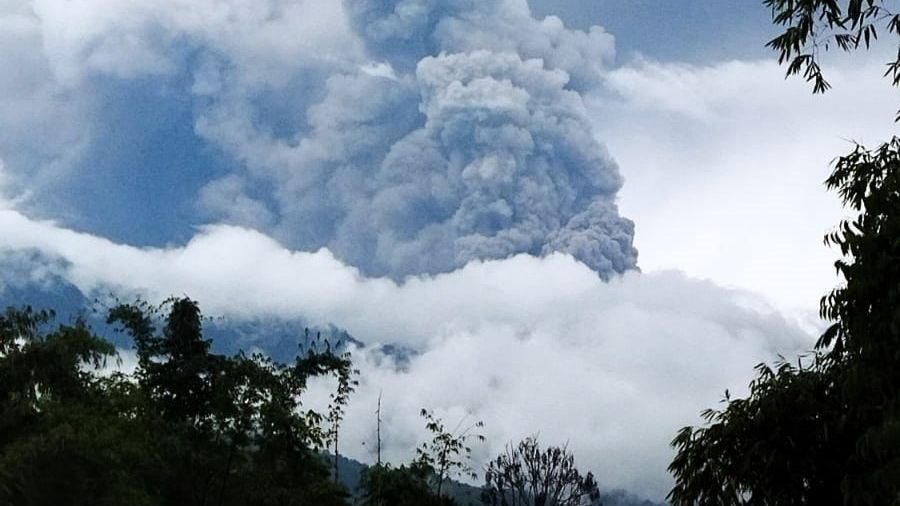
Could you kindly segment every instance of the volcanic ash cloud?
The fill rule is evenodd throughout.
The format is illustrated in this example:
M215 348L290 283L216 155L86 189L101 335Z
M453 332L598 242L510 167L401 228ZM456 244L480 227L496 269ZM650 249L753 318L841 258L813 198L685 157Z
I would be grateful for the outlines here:
M249 220L246 212L260 206L242 195L234 179L208 185L203 200L226 221L264 228L290 246L308 250L328 247L338 258L359 268L365 275L401 278L414 274L450 272L472 260L505 258L522 252L540 256L561 251L572 255L606 278L634 267L637 254L632 244L633 223L620 216L614 199L623 182L616 165L593 135L581 94L595 83L611 50L611 37L597 27L587 32L567 29L557 18L533 19L524 1L470 2L348 2L344 4L368 60L363 64L334 71L325 78L321 99L306 110L306 129L291 142L276 138L253 126L246 113L217 98L201 118L199 132L229 147L246 164L248 181L261 180L273 187L274 212L251 213L265 219ZM236 207L214 204L236 201L248 204ZM217 193L228 190L228 199Z

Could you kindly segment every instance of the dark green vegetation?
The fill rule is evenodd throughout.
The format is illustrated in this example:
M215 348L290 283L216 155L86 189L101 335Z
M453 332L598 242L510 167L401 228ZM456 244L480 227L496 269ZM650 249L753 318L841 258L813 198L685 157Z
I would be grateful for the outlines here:
M472 450L468 445L469 440L484 441L484 437L473 430L483 427L483 423L478 421L463 429L451 431L446 428L444 422L430 411L423 409L420 414L426 421L425 427L433 435L430 441L421 445L416 451L416 457L409 466L393 467L380 461L375 465L363 471L361 475L359 488L363 505L370 506L412 506L416 505L429 506L450 506L457 503L447 489L453 477L468 477L477 480L477 474L469 465L469 456Z
M821 300L820 314L832 322L819 340L814 353L791 364L784 360L773 368L761 364L747 399L726 399L724 409L705 411L706 426L699 428L685 427L672 442L678 453L670 467L677 482L669 497L675 505L706 504L828 504L883 505L900 504L900 273L900 139L896 138L872 150L857 145L849 155L838 158L826 184L854 214L825 237L826 244L836 246L843 257L834 264L845 282ZM819 51L833 46L846 51L868 46L876 39L879 26L896 36L900 34L900 15L888 10L896 3L872 0L766 0L779 24L787 26L785 33L769 43L788 66L788 75L800 74L813 84L815 93L829 88L818 64ZM896 86L900 83L900 52L897 61L888 64L886 74Z
M481 421L451 432L431 411L421 411L432 439L420 446L412 463L395 467L381 462L369 468L356 464L356 476L348 476L349 462L337 454L340 422L356 382L349 355L311 349L286 365L259 354L226 356L212 353L202 328L204 320L195 301L185 298L169 300L157 309L142 303L120 305L109 311L107 323L131 335L138 359L134 372L126 373L104 367L117 358L115 346L94 334L83 320L58 325L52 312L8 309L0 317L0 505L327 505L443 506L472 504L481 491L456 483L453 478L478 476L469 465L469 441L483 441ZM337 387L324 414L305 408L301 400L310 378L332 376ZM565 506L583 503L545 501L535 493L528 504ZM560 464L577 474L569 457Z
M592 474L582 475L575 466L573 457L566 447L550 447L542 451L535 436L524 440L516 446L507 446L506 452L490 462L485 474L485 485L482 496L484 503L493 506L525 506L530 505L577 506L598 500L600 495L599 490Z
M447 506L455 504L454 500L446 496L433 493L431 485L431 470L418 462L414 462L410 465L395 468L385 464L378 464L365 470L361 477L360 487L362 492L362 505L369 506Z
M323 430L323 416L302 409L298 398L311 377L323 375L350 376L349 358L328 353L309 353L289 365L276 363L260 355L227 357L209 353L209 341L202 338L200 310L191 299L170 300L162 331L157 333L151 311L140 305L122 305L109 312L110 323L118 323L133 336L139 364L134 374L101 374L96 367L113 358L114 348L79 322L50 328L51 315L44 312L7 310L0 322L0 504L141 504L230 505L234 504L311 505L344 504L347 493L330 479L330 472L318 450L328 444L329 430Z

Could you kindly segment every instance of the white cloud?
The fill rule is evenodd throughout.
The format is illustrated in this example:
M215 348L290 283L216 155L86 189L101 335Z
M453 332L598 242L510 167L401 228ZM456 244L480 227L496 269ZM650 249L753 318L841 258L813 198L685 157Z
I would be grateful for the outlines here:
M757 362L810 347L813 339L753 296L686 277L678 272L630 273L604 284L589 268L560 253L543 259L522 255L500 261L474 262L451 274L407 279L404 283L361 277L356 270L340 263L326 250L310 253L288 251L263 234L235 227L209 227L181 248L140 249L28 219L14 210L0 211L0 250L36 250L56 261L51 267L85 293L115 291L122 295L141 293L155 301L172 294L190 294L209 314L301 316L320 323L334 322L368 343L398 343L420 351L403 371L395 369L388 358L373 350L356 353L363 380L348 412L342 450L353 457L368 458L363 441L371 442L372 413L379 390L385 393L386 456L398 462L409 459L416 439L423 437L418 409L435 408L451 422L466 413L485 421L489 444L476 451L480 463L508 442L537 431L548 444L569 441L583 466L594 470L605 487L624 487L655 498L663 497L670 482L665 468L672 455L667 443L681 425L697 423L699 410L714 405L725 388L741 392Z
M5 171L5 167L4 163L2 159L0 159L0 209L10 208L11 204L8 200L7 190L6 187L8 184L8 177Z
M165 0L151 3L132 0L110 3L103 0L81 0L73 3L54 0L33 0L33 10L40 23L44 51L51 62L56 76L62 82L75 84L91 72L113 75L124 78L173 72L187 54L174 49L180 44L204 48L226 56L231 64L240 69L239 75L245 82L282 82L304 60L332 61L352 59L360 50L349 30L341 2L322 0L248 2L243 0L215 1Z
M41 49L41 24L26 1L11 1L0 4L0 68L5 69L0 74L0 124L0 157L6 161L7 190L21 193L23 185L29 188L41 186L58 177L79 156L91 134L91 127L84 122L87 103L80 97L71 96L54 80L51 65ZM27 181L15 176L27 171Z
M826 192L823 185L833 159L853 148L850 139L870 144L886 141L895 131L896 92L881 75L888 56L877 52L832 59L824 69L834 89L824 95L811 96L809 84L795 78L785 81L783 68L774 61L733 61L707 66L637 61L607 74L607 93L593 95L591 108L598 137L602 137L616 158L626 181L620 196L621 211L637 223L635 242L643 269L679 268L695 276L763 293L784 308L814 312L819 298L836 283L832 264L838 255L822 245L822 236L844 216L837 196Z
M162 0L157 2L86 0L8 0L0 3L0 68L16 70L0 74L0 132L0 156L6 160L11 187L32 190L41 200L29 202L30 208L78 214L78 197L58 191L75 177L95 170L89 157L96 150L103 151L105 129L116 128L101 119L115 104L115 90L138 85L160 85L164 79L195 79L193 89L177 88L182 98L210 104L213 95L234 110L267 93L290 95L282 100L291 102L290 86L312 74L322 79L323 69L353 68L364 60L361 45L348 25L342 2L319 0L248 2L243 0L211 1ZM144 120L132 114L136 123Z

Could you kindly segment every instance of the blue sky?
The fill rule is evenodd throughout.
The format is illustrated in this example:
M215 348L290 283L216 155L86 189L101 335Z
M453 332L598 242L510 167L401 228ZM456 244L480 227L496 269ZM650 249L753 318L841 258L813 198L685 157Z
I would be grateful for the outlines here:
M893 133L894 90L881 78L882 52L826 61L833 92L814 98L803 81L788 80L763 44L774 34L765 8L752 1L602 0L499 0L294 1L180 0L137 2L14 0L0 5L0 68L15 68L0 79L0 296L80 292L85 298L192 295L209 313L251 323L271 318L340 326L367 344L400 344L420 353L403 371L372 346L356 354L364 379L348 417L347 454L364 459L371 402L384 390L391 414L387 453L399 463L421 437L416 413L426 403L451 419L469 412L486 421L490 444L475 453L483 461L506 442L538 431L551 442L567 441L608 488L624 488L655 499L666 495L670 437L729 389L740 393L758 362L808 349L815 340L817 298L832 286L834 253L821 246L821 236L845 213L822 186L831 158L849 149L848 138L873 144Z
M615 35L619 58L627 60L637 53L659 60L709 64L736 58L763 58L769 56L769 50L763 46L778 32L771 25L770 11L760 2L740 0L705 1L701 0L529 0L536 15L556 15L574 27L585 28L593 24L601 25Z
M89 153L78 164L85 169L48 187L47 198L36 203L48 217L61 217L78 229L103 235L114 240L139 245L164 245L171 242L185 242L192 233L192 225L199 221L192 204L203 185L211 179L225 174L236 163L195 135L193 124L195 106L184 91L188 83L163 79L150 79L125 82L99 79L91 85L98 103L93 120L96 129ZM53 199L62 196L53 206Z

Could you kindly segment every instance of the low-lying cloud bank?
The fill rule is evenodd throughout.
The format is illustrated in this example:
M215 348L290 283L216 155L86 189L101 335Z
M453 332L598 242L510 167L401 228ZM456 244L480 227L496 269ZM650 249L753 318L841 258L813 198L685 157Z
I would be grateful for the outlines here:
M642 268L650 271L670 268L765 294L781 309L813 309L818 299L833 286L836 251L822 246L822 238L847 215L835 193L826 191L823 182L831 172L833 159L852 150L856 141L873 148L897 132L892 113L898 92L883 75L885 64L896 56L894 48L883 47L852 55L828 53L822 67L834 88L825 94L812 95L810 85L802 79L784 79L784 69L774 58L762 60L709 62L699 65L638 59L604 73L604 90L589 95L588 106L597 133L614 155L627 182L618 195L622 213L639 224L635 240Z
M64 278L87 295L114 292L122 296L140 294L154 301L173 294L187 294L200 301L206 313L240 319L261 316L301 317L318 324L334 322L369 344L397 343L419 352L401 369L373 347L355 352L362 380L349 410L342 439L345 454L370 461L376 397L383 391L386 456L398 463L411 457L413 445L423 437L418 409L432 407L452 423L466 414L486 422L487 445L475 449L479 462L500 450L504 443L537 432L548 444L569 441L581 464L594 470L605 488L623 487L655 499L664 496L670 481L664 469L672 455L667 443L682 424L697 423L699 410L717 403L726 387L741 392L757 362L811 347L813 338L750 294L726 289L673 272L642 274L634 271L604 283L588 267L561 253L544 258L521 255L506 260L474 262L450 274L407 278L403 283L364 277L323 250L312 253L290 251L263 234L238 227L218 226L202 229L187 245L162 249L136 248L31 219L14 210L0 210L0 259L31 251L51 260L35 267Z

